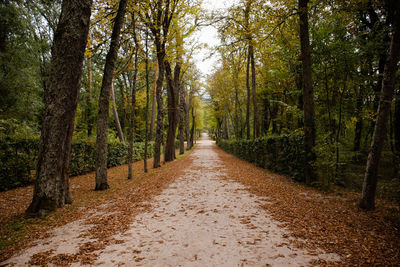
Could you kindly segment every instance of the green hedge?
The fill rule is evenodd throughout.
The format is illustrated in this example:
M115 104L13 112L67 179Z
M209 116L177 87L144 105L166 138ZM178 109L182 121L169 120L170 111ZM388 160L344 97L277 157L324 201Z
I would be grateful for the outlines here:
M227 152L252 163L260 167L289 176L296 181L304 181L305 152L304 149L304 137L299 134L295 134L291 135L285 135L277 137L266 137L253 140L234 140L236 141L220 140L217 145Z
M0 140L0 191L8 190L16 187L28 185L33 183L34 171L36 167L38 152L38 147L39 143L38 139L29 139L27 140ZM95 170L95 141L73 141L72 146L70 164L70 175L73 176L84 174ZM108 159L107 166L110 167L118 166L126 163L128 154L128 144L124 143L108 143ZM144 142L134 143L134 161L138 161L144 157ZM154 150L154 143L150 142L148 146L148 157L152 157Z

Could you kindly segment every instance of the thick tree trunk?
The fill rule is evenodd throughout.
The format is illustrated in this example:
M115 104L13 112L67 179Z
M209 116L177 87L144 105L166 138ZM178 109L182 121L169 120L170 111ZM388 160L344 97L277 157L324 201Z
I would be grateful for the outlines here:
M158 76L158 72L159 68L157 63L155 70L154 85L152 103L152 109L151 118L150 135L150 140L153 140L154 137L153 136L155 124L156 110L156 100L157 102L156 96L156 92Z
M312 164L316 159L315 152L313 151L315 144L315 138L316 134L314 118L314 98L312 76L312 69L309 37L308 16L308 0L299 0L300 32L301 56L302 62L303 84L303 93L304 115L304 123L305 145L306 158L305 175L306 183L310 185L316 179Z
M163 124L164 116L163 104L162 89L164 78L165 65L164 64L165 53L162 49L158 49L157 55L159 71L158 76L156 87L157 114L157 126L155 139L154 152L154 156L153 167L156 168L161 167L161 162L160 158L161 154L161 145L163 141L163 134L164 128Z
M167 85L167 91L168 113L168 122L169 122L165 152L164 158L166 162L172 161L176 158L175 151L175 146L176 130L178 122L178 107L179 95L180 79L179 81L181 66L181 58L178 56L176 65L174 71L174 78L172 78L172 73L171 68L169 62L165 59L165 65Z
M363 186L362 194L360 202L360 207L367 210L371 210L375 208L375 195L378 178L378 167L383 146L387 130L387 123L391 107L394 90L395 77L400 56L400 3L396 0L394 4L395 8L395 12L392 37L388 57L385 64L382 87L374 131L367 163Z
M111 83L111 93L112 105L113 113L115 124L117 131L118 137L120 141L121 142L125 142L124 137L124 135L121 126L118 113L116 104L114 88L113 83Z
M95 181L96 183L95 190L104 190L109 188L107 177L107 135L109 111L109 100L114 69L120 42L120 34L126 11L127 0L120 0L117 14L115 18L109 51L106 58L101 90L99 100L99 107L97 125L96 152L96 177Z
M180 149L179 153L180 155L184 154L184 148L185 150L184 143L184 109L185 105L184 88L184 84L185 83L181 82L179 88L179 133Z
M53 41L49 88L45 104L36 176L32 201L26 212L29 216L43 216L72 201L69 193L68 170L72 136L79 92L81 81L82 69L89 27L92 0L83 0L81 1L63 1L61 15Z

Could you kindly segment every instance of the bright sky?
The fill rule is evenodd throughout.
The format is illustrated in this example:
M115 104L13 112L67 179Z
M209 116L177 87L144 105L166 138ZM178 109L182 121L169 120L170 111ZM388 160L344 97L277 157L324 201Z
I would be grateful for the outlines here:
M204 48L194 55L194 59L198 69L201 71L204 76L211 74L213 68L218 62L220 58L217 53L212 55L212 57L209 57L210 53L210 49L214 46L219 46L220 42L218 38L218 34L216 28L212 26L208 26L206 27L202 27L198 33L197 32L196 38L199 42L207 44L208 48ZM224 11L238 1L226 0L203 0L203 7L209 11L222 10Z

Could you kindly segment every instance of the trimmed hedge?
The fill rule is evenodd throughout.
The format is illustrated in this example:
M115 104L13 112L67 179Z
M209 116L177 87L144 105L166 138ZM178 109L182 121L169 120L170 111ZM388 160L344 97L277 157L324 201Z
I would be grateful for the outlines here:
M304 140L303 135L297 134L286 135L275 137L265 137L254 140L235 140L231 141L227 140L220 140L217 145L227 152L252 163L260 167L282 174L290 176L293 179L297 181L305 181L304 172L305 161Z
M34 171L36 167L38 153L39 139L29 139L27 140L0 140L0 191L5 191L17 187L32 184L34 180ZM72 146L69 171L71 176L75 176L87 173L95 170L95 141L73 141ZM108 159L107 166L108 168L121 165L127 163L128 149L128 144L124 143L108 143ZM144 142L134 143L134 153L133 160L137 161L144 158ZM153 157L154 143L149 141L148 148L148 157Z

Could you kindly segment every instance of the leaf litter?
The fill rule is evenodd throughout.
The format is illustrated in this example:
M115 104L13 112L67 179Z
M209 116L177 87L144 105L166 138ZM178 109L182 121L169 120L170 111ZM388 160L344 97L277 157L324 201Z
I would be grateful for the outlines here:
M193 243L174 244L176 238L183 239L178 233L184 226L182 222L190 225L192 221L179 221L179 218L200 218L203 229L218 229L218 236L211 235L211 244L205 248L209 251L193 250L191 256L184 259L199 265L219 256L211 253L210 245L221 252L226 248L232 254L232 245L227 240L226 228L246 229L255 235L237 241L237 246L248 249L256 247L272 236L276 229L264 224L272 218L283 231L277 231L278 239L273 243L274 249L283 248L284 253L278 252L271 254L264 266L272 266L283 259L300 263L300 259L308 259L307 265L396 265L399 261L398 213L392 213L398 207L381 202L376 212L361 212L357 207L354 194L344 193L340 196L324 193L293 182L282 176L274 174L232 156L212 145L208 148L218 156L218 165L206 164L203 158L192 155L168 164L161 169L151 170L149 174L142 174L142 161L134 164L134 180L127 181L127 165L109 169L109 180L112 187L108 192L93 192L94 173L71 179L72 192L75 202L44 219L23 219L23 212L31 199L31 188L27 187L0 193L0 217L2 238L7 233L6 226L22 220L25 224L26 234L16 240L15 244L1 250L0 262L8 258L13 254L41 242L51 244L51 239L58 234L50 230L77 223L82 227L72 238L80 245L67 253L55 249L39 250L29 258L29 264L45 266L49 265L66 266L74 263L90 265L122 265L128 262L146 266L153 255L148 251L152 249L157 253L170 246L180 249L169 255L179 259L180 251L193 249ZM240 202L246 203L249 199L261 210L246 215L233 213L232 209L244 209ZM213 199L227 193L235 195L229 202L202 202L205 194ZM156 220L155 229L150 229L150 234L139 242L136 238L149 230L149 225L142 229L148 220ZM208 185L196 184L206 172L213 172L207 181ZM242 257L239 262L244 266L256 262L250 257ZM186 194L182 201L176 200L177 192L184 190ZM164 221L170 226L168 230L159 229ZM341 261L335 261L329 254L338 254ZM183 178L188 175L185 169L190 167L191 179ZM110 259L102 257L107 254L119 256ZM232 225L220 226L226 220ZM198 187L205 186L206 192ZM240 226L233 225L236 220Z
M399 229L400 211L397 205L378 200L376 211L365 212L358 208L359 194L343 191L336 193L325 193L292 181L285 177L255 166L250 163L235 157L215 147L214 149L219 156L228 173L229 180L234 180L246 185L251 192L268 200L266 204L260 205L286 228L290 230L289 241L299 247L316 251L321 248L328 253L338 253L341 257L341 262L328 262L322 259L312 262L317 265L358 266L370 265L381 266L394 266L400 264L400 234Z

